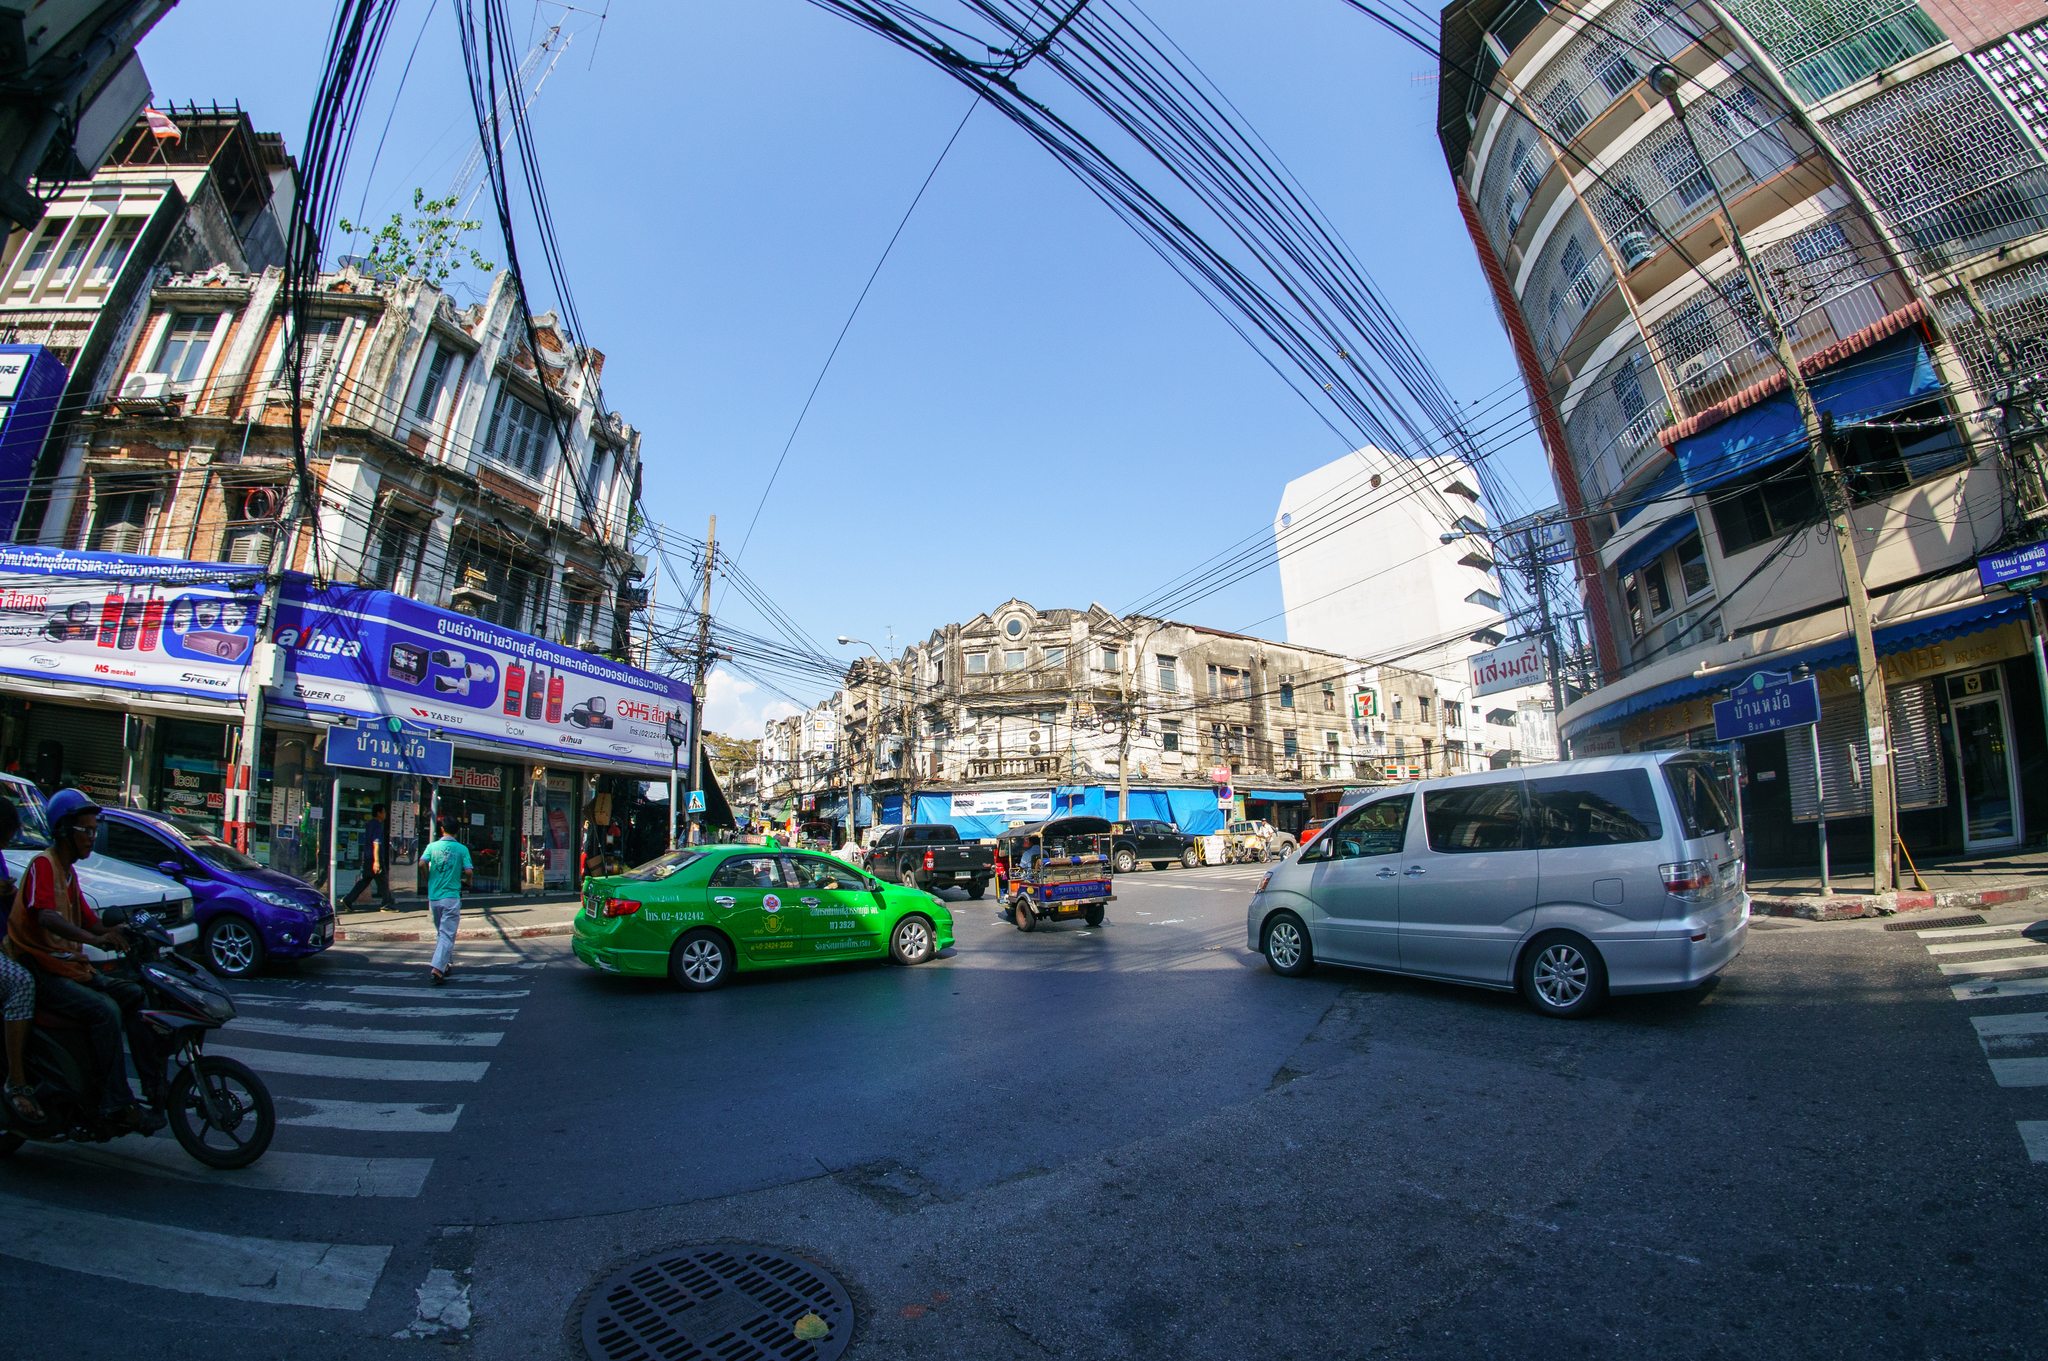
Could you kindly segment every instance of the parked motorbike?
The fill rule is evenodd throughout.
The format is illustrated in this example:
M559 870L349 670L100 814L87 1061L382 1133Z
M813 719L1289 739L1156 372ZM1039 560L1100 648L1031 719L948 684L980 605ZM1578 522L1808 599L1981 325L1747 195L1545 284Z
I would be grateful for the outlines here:
M204 1037L237 1015L228 992L206 968L175 953L170 936L153 914L141 909L126 917L117 909L102 914L103 925L125 925L131 945L126 963L117 967L142 986L146 998L141 1014L151 1032L155 1055L134 1055L145 1103L164 1114L177 1141L191 1157L216 1169L248 1167L267 1150L275 1131L274 1101L256 1072L236 1060L202 1053ZM0 1103L0 1157L11 1156L28 1140L100 1144L134 1131L103 1118L99 1113L100 1079L86 1034L58 1018L38 1013L26 1054L30 1081L45 1118L41 1123L23 1122L8 1103Z

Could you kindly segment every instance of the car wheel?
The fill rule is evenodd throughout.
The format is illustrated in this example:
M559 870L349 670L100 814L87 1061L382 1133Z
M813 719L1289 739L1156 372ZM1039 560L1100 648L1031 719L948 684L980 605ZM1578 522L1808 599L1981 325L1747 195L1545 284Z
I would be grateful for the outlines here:
M913 913L905 916L891 934L890 958L899 965L912 966L926 962L935 955L935 936L932 923L922 915Z
M1196 847L1190 846L1183 850L1180 859L1183 866L1190 869L1197 867L1201 861Z
M1280 912L1270 919L1265 928L1263 950L1270 968L1276 973L1289 977L1299 977L1310 973L1314 966L1312 944L1302 921L1292 912Z
M721 935L712 930L700 928L682 936L672 949L669 970L671 980L680 988L687 991L708 991L724 985L730 978L734 968L732 947Z
M262 965L266 951L260 935L251 923L239 916L224 915L214 919L205 930L206 961L214 972L228 977L241 978L254 974Z
M1116 873L1123 874L1135 873L1137 866L1137 862L1134 852L1128 849L1117 849L1113 857L1113 867Z
M1086 908L1084 914L1087 925L1092 928L1101 927L1105 918L1106 910L1103 906L1097 905Z
M1037 924L1037 918L1025 897L1020 894L1013 902L1013 918L1018 930L1025 932L1033 931Z
M1598 951L1582 937L1566 932L1554 932L1537 937L1523 952L1517 971L1519 988L1527 1002L1540 1013L1559 1018L1578 1018L1592 1013L1604 1003L1607 993L1607 972Z
M969 883L967 890L970 898L974 900L982 900L987 888L987 882L983 880L974 880Z

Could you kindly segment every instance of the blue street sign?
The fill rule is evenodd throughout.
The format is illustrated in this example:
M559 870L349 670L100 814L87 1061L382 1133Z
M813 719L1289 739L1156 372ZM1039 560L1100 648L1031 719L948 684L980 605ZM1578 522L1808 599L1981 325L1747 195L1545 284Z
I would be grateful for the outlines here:
M689 791L687 797L687 811L693 813L705 811L705 797L703 791Z
M2008 550L1980 558L1977 563L1981 585L1986 590L2031 578L2038 578L2048 573L2048 541Z
M405 732L396 733L369 727L337 727L329 729L325 762L331 767L366 770L447 780L452 774L453 744Z
M1728 700L1713 705L1717 740L1734 740L1817 723L1821 720L1817 679L1793 680L1788 673L1759 672L1744 680Z

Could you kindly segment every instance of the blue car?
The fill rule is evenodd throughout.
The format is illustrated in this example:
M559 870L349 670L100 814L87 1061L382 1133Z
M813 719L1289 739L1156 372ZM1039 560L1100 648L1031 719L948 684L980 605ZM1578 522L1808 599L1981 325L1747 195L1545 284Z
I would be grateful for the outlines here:
M260 865L199 825L174 816L126 808L104 808L101 815L95 852L178 879L191 890L202 958L216 973L239 978L256 972L267 959L295 959L313 955L333 945L336 915L319 891L304 881Z

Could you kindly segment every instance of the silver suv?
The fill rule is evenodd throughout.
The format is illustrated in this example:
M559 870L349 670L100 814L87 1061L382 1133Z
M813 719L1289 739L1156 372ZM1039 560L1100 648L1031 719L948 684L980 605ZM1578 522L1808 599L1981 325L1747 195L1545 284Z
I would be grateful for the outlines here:
M1612 994L1683 990L1698 985L1734 960L1746 940L1749 911L1741 834L1725 760L1699 751L1616 756L1424 781L1370 794L1263 879L1249 906L1248 941L1283 976L1306 975L1318 960L1519 991L1535 1010L1562 1018L1588 1014Z

